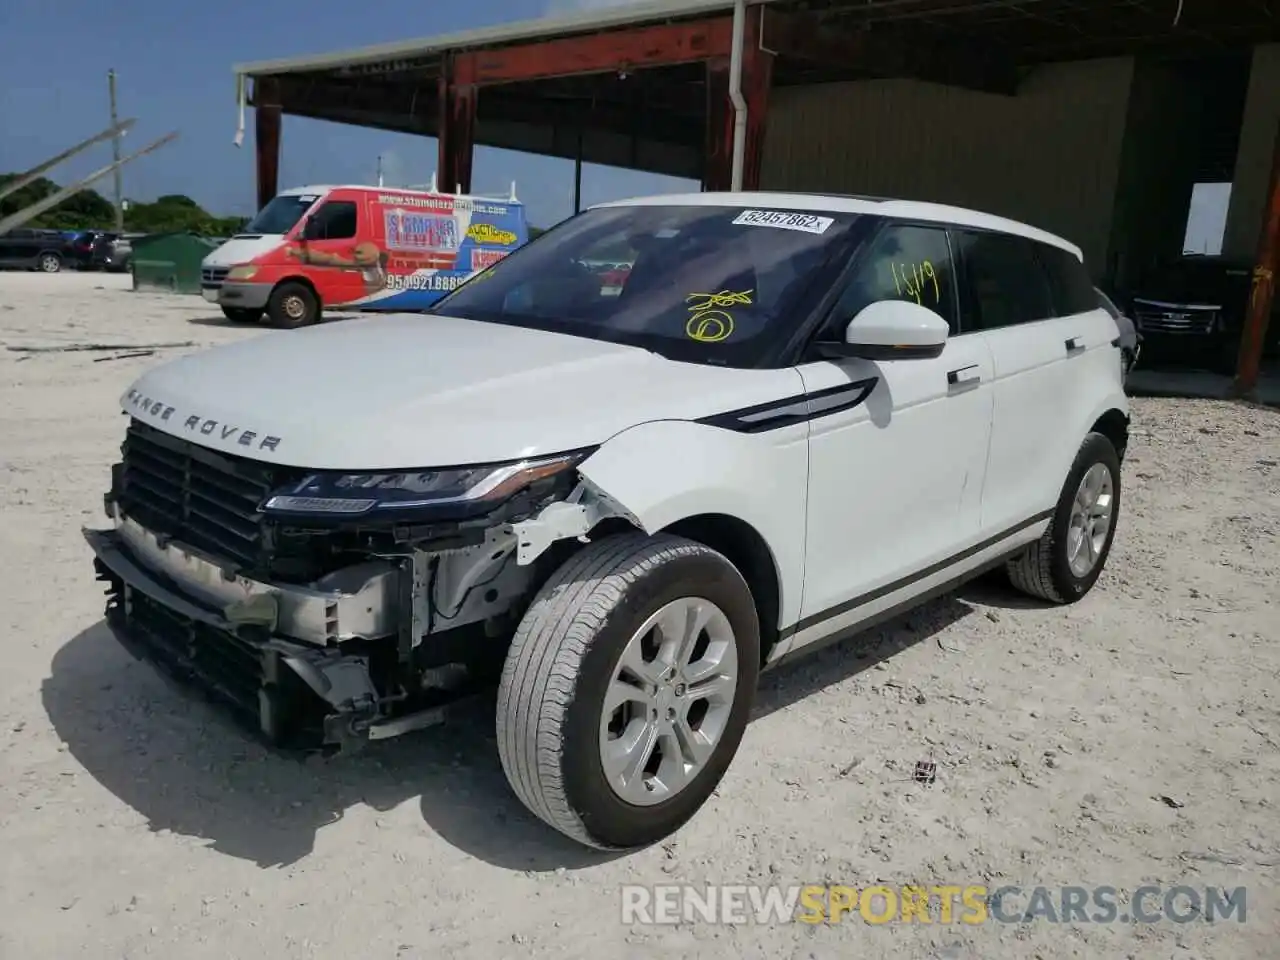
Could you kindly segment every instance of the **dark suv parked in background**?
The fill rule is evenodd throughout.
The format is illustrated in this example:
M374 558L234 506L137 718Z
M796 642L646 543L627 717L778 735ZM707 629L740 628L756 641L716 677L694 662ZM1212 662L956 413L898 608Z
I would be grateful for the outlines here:
M1143 348L1152 367L1167 363L1205 368L1227 374L1235 372L1243 327L1252 288L1252 263L1215 256L1186 255L1152 272L1136 289L1131 299L1131 315L1143 339ZM1276 316L1280 301L1277 297L1269 327L1265 353L1280 353L1280 320Z
M68 260L72 259L67 240L59 231L19 228L0 235L0 268L33 269L48 273L57 273Z

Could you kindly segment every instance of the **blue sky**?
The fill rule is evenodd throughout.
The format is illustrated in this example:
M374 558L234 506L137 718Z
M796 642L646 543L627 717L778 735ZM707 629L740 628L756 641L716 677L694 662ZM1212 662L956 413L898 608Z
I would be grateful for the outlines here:
M249 215L255 206L251 113L244 148L232 145L237 122L232 63L342 50L374 43L429 36L591 7L617 6L627 0L367 0L351 4L328 0L301 5L270 0L219 0L210 4L176 0L67 0L53 5L35 0L0 0L0 172L25 170L108 125L107 69L116 68L120 116L139 120L123 142L126 154L174 129L181 134L176 142L123 168L125 196L143 200L170 193L187 194L215 213ZM281 187L313 182L374 182L379 154L388 184L426 183L436 167L436 140L286 116L282 137ZM514 178L533 223L546 226L572 213L572 162L481 148L475 157L474 191L505 192ZM691 182L601 167L584 168L583 203L670 189L697 188ZM110 161L110 144L101 143L50 173L60 183L72 182ZM106 196L111 190L109 177L95 185Z

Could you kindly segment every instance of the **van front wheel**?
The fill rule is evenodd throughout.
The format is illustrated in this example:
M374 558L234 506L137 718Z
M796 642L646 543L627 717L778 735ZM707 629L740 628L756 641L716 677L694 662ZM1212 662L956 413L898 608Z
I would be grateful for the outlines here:
M272 292L267 309L267 315L272 327L284 329L291 329L316 323L320 314L320 303L315 293L306 285L296 282L288 282L279 285Z

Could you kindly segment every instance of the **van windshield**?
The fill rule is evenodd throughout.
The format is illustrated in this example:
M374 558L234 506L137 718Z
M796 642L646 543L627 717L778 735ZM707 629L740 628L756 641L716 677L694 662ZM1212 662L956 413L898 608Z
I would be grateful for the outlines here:
M282 235L288 233L297 223L303 215L318 199L318 195L308 194L306 195L281 195L273 198L240 232L272 235Z
M796 326L829 284L822 281L851 251L858 215L851 213L697 205L641 205L594 208L572 218L504 258L438 302L429 312L486 322L510 324L643 347L671 359L741 367L765 363L773 346L795 333Z

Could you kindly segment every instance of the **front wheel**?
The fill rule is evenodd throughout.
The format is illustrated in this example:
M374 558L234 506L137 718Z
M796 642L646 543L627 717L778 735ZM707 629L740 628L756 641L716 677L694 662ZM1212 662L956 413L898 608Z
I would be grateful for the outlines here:
M41 255L38 261L38 267L41 272L48 273L56 273L60 271L62 267L62 258L56 254L50 253L46 253Z
M650 537L637 533L605 537L572 556L539 592L515 633L499 686L497 720L499 756L508 781L523 804L548 825L582 844L599 849L629 849L650 845L676 831L700 809L719 783L738 748L746 726L759 672L759 626L751 592L737 569L724 556L697 542L666 535Z
M284 329L291 329L312 324L320 318L320 304L315 292L309 287L299 282L285 282L273 289L266 312L272 326Z
M260 309L256 309L240 307L221 306L221 311L228 320L234 323L239 323L250 324L259 322L263 315L264 311Z
M1026 594L1054 603L1074 603L1090 591L1103 569L1113 542L1120 511L1120 459L1112 442L1102 434L1090 433L1082 444L1064 485L1051 522L1042 537L1008 562L1006 569L1012 584Z

